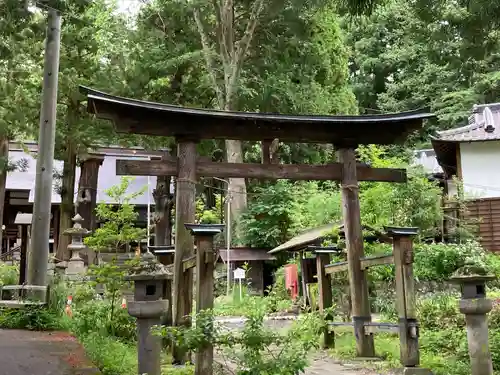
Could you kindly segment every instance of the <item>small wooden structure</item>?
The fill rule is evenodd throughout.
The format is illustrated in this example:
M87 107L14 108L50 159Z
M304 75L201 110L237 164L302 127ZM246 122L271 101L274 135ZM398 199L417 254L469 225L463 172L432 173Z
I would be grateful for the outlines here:
M302 294L305 305L310 304L310 299L308 295L308 284L315 284L318 282L317 275L317 266L316 264L318 256L324 259L328 258L332 254L338 254L346 255L347 253L344 249L340 249L335 246L331 247L325 247L321 246L323 240L331 236L335 233L341 238L345 238L345 227L343 223L333 223L324 225L304 231L286 242L269 251L269 254L276 254L284 251L288 252L299 253L301 260L301 266ZM369 242L376 242L392 243L392 239L386 234L364 225L361 228L371 234L363 234L363 240ZM311 253L315 256L311 258L306 258L306 251ZM347 270L347 260L341 264L343 269Z
M346 240L348 251L349 276L353 303L353 319L364 322L370 320L367 280L360 262L364 252L359 207L358 181L406 182L406 173L405 169L375 168L357 163L355 150L360 144L391 144L404 141L409 134L421 128L424 120L434 116L425 110L395 114L360 116L301 116L255 113L229 112L181 107L114 96L88 88L81 88L88 98L88 110L99 118L112 120L118 132L175 137L177 144L177 157L169 157L156 161L117 161L117 174L129 175L177 176L176 195L176 222L173 297L173 319L175 325L184 324L184 317L192 311L192 269L184 265L194 257L193 239L182 223L194 223L196 186L198 177L312 180L335 180L341 182ZM338 150L339 162L322 165L307 165L228 163L203 161L196 155L196 144L204 139L259 141L266 143L275 139L285 142L330 143ZM365 357L374 355L373 340L371 336L358 336L358 354ZM173 353L177 361L184 360L183 353Z
M225 263L229 260L233 269L241 267L246 263L248 264L247 280L251 282L251 288L253 292L263 295L266 287L268 286L265 282L265 263L270 262L276 259L276 257L268 253L268 249L264 249L245 247L232 247L229 251L229 258L227 249L219 249L219 255L222 262Z

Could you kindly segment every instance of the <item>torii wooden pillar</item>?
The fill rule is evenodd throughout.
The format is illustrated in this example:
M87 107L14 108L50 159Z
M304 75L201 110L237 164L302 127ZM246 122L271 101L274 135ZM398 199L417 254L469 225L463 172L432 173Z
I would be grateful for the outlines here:
M183 224L195 222L196 198L196 140L179 138L177 141L177 151L178 169L176 187L176 202L175 221L176 225L175 236L175 245L176 249L174 261L173 304L173 322L174 326L183 325L190 325L190 315L192 310L193 290L193 268L184 269L183 264L183 260L194 255L194 240L190 232ZM174 363L184 363L186 359L186 353L177 347L174 347L173 354Z
M375 353L373 335L365 335L364 324L371 321L371 313L369 299L369 293L367 279L365 271L361 267L361 259L364 255L364 246L360 213L359 190L356 166L355 147L351 148L343 148L339 150L339 160L343 166L341 185L342 207L344 222L344 228L347 250L348 271L352 308L351 313L356 341L356 347L358 356L363 357L374 357Z

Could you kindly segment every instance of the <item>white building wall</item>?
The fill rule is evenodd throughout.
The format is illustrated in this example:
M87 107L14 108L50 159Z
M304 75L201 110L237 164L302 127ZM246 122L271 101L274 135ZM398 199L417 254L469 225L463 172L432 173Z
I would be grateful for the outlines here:
M500 141L490 141L486 142L482 142L460 143L460 158L463 184L466 197L471 198L483 198L500 197Z

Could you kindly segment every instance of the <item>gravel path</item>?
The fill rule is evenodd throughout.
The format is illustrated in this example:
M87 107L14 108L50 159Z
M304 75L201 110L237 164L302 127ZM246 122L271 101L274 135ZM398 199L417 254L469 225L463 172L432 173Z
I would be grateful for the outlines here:
M20 330L8 330L0 329L0 375L99 375L100 373L86 358L83 349L76 340L67 333L55 332L35 332Z

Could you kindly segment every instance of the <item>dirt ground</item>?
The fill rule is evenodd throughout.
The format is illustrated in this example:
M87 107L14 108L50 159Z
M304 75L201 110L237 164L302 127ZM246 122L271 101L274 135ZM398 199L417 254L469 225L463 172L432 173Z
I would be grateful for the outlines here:
M20 330L6 330L0 329L0 375L98 375L101 373L87 360L83 349L77 341L67 333L57 332L35 332Z

